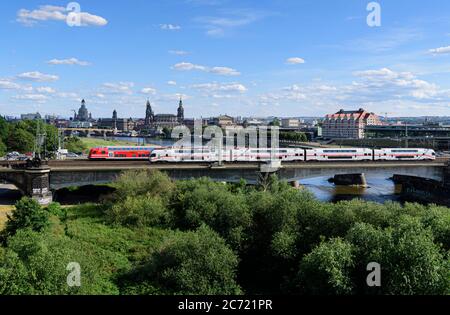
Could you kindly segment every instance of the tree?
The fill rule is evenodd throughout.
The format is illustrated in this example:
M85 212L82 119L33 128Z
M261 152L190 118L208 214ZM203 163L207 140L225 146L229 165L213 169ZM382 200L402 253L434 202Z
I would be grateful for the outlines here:
M164 227L169 225L170 219L170 215L163 202L160 197L142 196L137 197L129 197L123 201L115 204L106 211L106 215L111 223L116 224L133 227L156 226Z
M173 237L167 239L160 249L152 254L149 260L145 265L122 277L119 281L124 284L122 292L126 294L156 294L179 295L233 295L240 294L241 290L236 281L236 274L238 263L238 258L226 244L222 238L206 226L202 226L197 231L179 232Z
M48 212L43 209L35 200L27 197L25 197L18 201L15 206L15 209L12 213L12 215L8 215L8 221L6 222L5 233L7 237L14 235L19 229L23 229L30 228L31 230L39 232L49 225L49 217Z
M5 142L8 136L8 132L9 132L10 125L4 118L0 116L0 141Z
M7 142L8 149L11 151L16 151L24 153L33 152L35 139L33 135L29 132L16 126L10 130Z
M79 154L83 153L87 148L87 146L82 142L80 138L76 137L70 137L65 139L65 147L69 152L73 152Z
M7 148L6 146L0 138L0 157L4 156L7 152Z
M281 126L281 122L280 121L278 118L276 118L271 122L270 121L269 126L281 127L279 126Z
M114 184L116 191L113 197L117 200L124 200L129 197L147 195L152 197L159 196L165 201L171 196L175 187L174 183L170 179L167 175L158 171L150 170L146 171L130 171L122 173L118 179Z
M239 192L235 193L228 190L228 186L221 183L215 183L207 179L203 179L177 183L176 191L172 199L172 204L174 208L174 215L177 226L186 229L195 229L203 224L207 225L222 236L234 249L239 249L242 244L246 240L246 236L252 220L250 211L247 206L244 194Z
M382 273L382 286L377 289L371 289L359 282L359 291L363 293L373 293L393 295L435 295L448 294L450 289L450 264L448 252L442 251L440 246L434 243L434 238L430 229L424 228L419 219L408 216L402 216L393 226L385 229L378 229L366 224L358 224L348 233L347 240L352 243L355 249L355 262L358 262L354 273L364 280L361 274L362 270L371 262L376 262L381 265Z
M351 294L353 290L353 285L351 277L351 271L354 265L354 259L352 253L352 245L338 238L321 244L315 248L312 252L304 257L301 262L297 280L302 293L318 295L334 295Z

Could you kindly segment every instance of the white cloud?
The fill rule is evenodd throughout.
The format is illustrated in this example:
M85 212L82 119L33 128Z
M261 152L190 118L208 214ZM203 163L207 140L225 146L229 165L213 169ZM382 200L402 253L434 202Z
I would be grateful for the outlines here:
M305 62L305 60L301 58L297 57L291 57L293 58L289 58L286 60L286 64L293 65L300 64L304 64Z
M214 82L212 83L197 84L192 86L195 89L202 90L208 92L219 92L217 91L226 92L230 92L245 93L248 89L243 85L239 83L226 83L222 84Z
M172 86L176 86L177 84L177 82L175 81L171 81L173 80L169 81L168 80L167 84Z
M169 31L180 30L181 28L181 26L172 24L160 24L160 28L163 30L171 30Z
M85 61L81 61L76 58L70 58L68 59L53 59L47 62L48 64L55 65L74 65L85 66L89 66L90 64L90 63Z
M199 65L194 64L185 62L181 62L173 66L172 69L180 71L190 71L194 70L206 72L219 75L228 76L239 76L241 73L236 70L232 68L224 67L214 67L210 68L205 66Z
M56 93L56 90L50 87L37 87L36 90L37 92L42 93L52 94Z
M180 71L187 71L196 70L203 71L207 71L207 68L203 66L197 65L190 63L184 62L180 62L182 63L177 63L177 64L173 66L173 69Z
M179 56L188 55L189 53L189 52L181 50L169 50L169 54L177 55Z
M33 101L40 102L44 102L48 100L48 96L41 94L25 94L23 95L18 95L14 97L15 99L20 100Z
M36 71L32 71L34 72L28 72L20 74L17 77L24 80L28 80L38 82L51 82L59 80L59 77L56 75L44 74L40 72Z
M156 89L155 89L151 87L146 87L142 89L141 92L141 93L149 95L155 95L156 93Z
M117 83L103 83L104 93L119 94L131 94L133 93L132 88L134 87L134 83L130 82L121 82Z
M429 53L436 55L443 54L450 54L450 46L446 46L448 47L441 47L433 49L431 49L430 48Z
M68 12L65 7L56 6L48 5L43 5L34 10L20 9L17 14L17 21L22 24L28 26L32 26L42 21L62 21L66 22L67 18ZM81 26L103 26L107 25L108 21L104 18L100 16L94 15L87 12L79 12L80 16Z
M77 93L71 92L61 92L57 94L58 97L63 98L71 99L76 100L81 100L81 99Z
M15 83L8 79L0 79L0 89L11 90L17 90L21 88L21 86L19 84Z
M241 10L231 10L223 11L223 16L207 17L200 17L195 20L202 25L206 30L206 35L214 37L220 37L225 35L228 31L251 24L260 20L264 18L273 13L251 10L239 9Z
M234 69L226 67L213 67L209 72L220 75L229 76L239 76L241 73Z

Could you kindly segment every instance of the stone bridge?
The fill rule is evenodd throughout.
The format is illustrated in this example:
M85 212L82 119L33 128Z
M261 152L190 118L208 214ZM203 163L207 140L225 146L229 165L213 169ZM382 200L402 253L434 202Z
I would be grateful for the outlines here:
M250 184L255 184L272 174L277 174L280 179L291 182L314 177L332 177L336 175L362 173L369 176L383 172L390 176L399 175L413 176L442 182L446 182L450 177L449 167L447 161L421 162L357 162L289 163L283 164L280 168L268 169L265 164L252 163L246 164L227 164L223 166L214 166L206 164L151 164L145 161L92 161L81 160L77 161L59 161L51 162L46 167L26 169L14 169L0 168L0 180L5 180L15 185L26 195L34 197L44 204L51 201L52 192L63 188L112 183L123 172L127 170L152 169L166 172L173 180L180 180L203 177L208 177L215 181L230 182L239 182L242 178Z

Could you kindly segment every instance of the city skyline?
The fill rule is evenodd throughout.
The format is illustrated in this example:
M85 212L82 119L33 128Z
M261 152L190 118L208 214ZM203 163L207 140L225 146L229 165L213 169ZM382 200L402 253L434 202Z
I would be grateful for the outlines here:
M336 110L364 108L380 115L397 116L450 116L450 79L450 36L446 14L450 8L450 2L436 0L436 6L425 8L417 1L380 1L382 18L380 27L369 27L366 20L368 1L354 0L344 4L327 1L268 1L190 0L114 2L78 1L82 12L80 27L67 25L67 1L40 2L32 0L0 4L1 27L5 32L1 39L0 62L0 115L18 116L22 113L37 112L68 117L82 99L86 100L94 117L110 117L114 108L123 117L144 117L146 99L150 100L156 113L176 112L180 95L185 103L186 117L209 117L225 114L237 116L321 117Z

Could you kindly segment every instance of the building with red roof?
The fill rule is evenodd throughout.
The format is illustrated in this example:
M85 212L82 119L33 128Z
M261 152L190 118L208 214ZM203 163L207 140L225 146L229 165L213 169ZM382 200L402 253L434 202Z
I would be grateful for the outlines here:
M322 136L325 138L335 139L340 138L361 139L365 137L365 127L369 125L382 125L380 118L375 114L367 111L362 108L356 111L346 111L342 109L338 113L326 115L322 125Z

